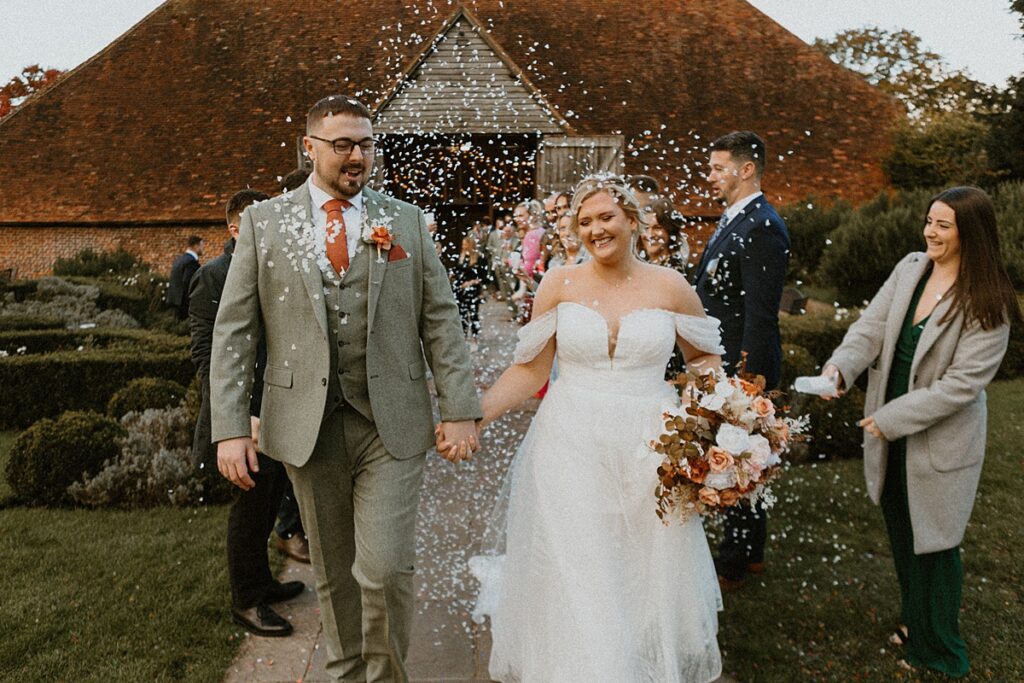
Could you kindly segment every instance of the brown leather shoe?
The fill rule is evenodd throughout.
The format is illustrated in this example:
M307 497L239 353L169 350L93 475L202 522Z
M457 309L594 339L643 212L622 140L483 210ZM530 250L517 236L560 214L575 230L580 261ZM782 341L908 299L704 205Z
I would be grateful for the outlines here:
M310 563L310 558L308 541L302 533L293 535L290 539L283 539L275 534L273 538L273 545L280 553L297 561L308 564Z

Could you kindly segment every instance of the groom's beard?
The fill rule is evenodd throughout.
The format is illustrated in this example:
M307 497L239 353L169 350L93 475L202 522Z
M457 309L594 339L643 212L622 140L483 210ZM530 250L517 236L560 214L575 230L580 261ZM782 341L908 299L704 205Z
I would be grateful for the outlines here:
M324 183L342 197L347 198L353 197L359 193L369 180L370 172L372 166L368 161L360 164L351 164L340 169L334 177L326 178L319 172L317 174ZM349 172L357 173L357 176L350 176Z

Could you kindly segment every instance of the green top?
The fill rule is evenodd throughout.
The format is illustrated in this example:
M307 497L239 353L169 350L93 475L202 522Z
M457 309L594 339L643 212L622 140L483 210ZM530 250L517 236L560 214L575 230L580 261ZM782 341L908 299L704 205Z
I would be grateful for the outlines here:
M886 391L886 403L908 393L912 365L918 342L930 316L927 316L915 325L912 321L928 279L927 272L922 278L915 291L905 316L894 354Z

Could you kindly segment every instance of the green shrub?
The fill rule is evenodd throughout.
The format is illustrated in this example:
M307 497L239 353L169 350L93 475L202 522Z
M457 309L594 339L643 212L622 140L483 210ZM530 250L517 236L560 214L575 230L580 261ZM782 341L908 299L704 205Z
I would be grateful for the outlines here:
M16 330L0 333L0 350L13 354L17 348L26 347L26 354L40 354L61 351L116 349L162 352L188 349L189 338L144 330L124 329L91 328L83 329Z
M903 193L890 200L881 197L858 211L850 214L830 236L832 243L823 253L817 275L819 283L836 289L838 302L845 306L860 305L874 297L897 263L909 253L923 250L923 225L928 200L933 194L927 191Z
M929 188L960 185L987 185L992 183L997 175L992 169L986 147L989 140L990 128L988 124L966 112L952 112L921 125L906 124L896 130L891 153L883 162L883 168L896 188Z
M0 315L0 332L27 330L58 329L65 327L63 322L56 318L41 316L17 315Z
M4 315L25 315L57 318L71 328L86 324L104 327L135 328L140 326L132 316L119 309L102 310L97 303L101 289L95 284L76 283L56 277L47 277L39 280L35 292L21 301L5 300L0 308Z
M116 421L94 412L67 412L55 420L47 419L40 420L19 435L11 449L5 473L9 486L17 498L31 504L55 505L68 502L67 488L76 480L99 471L105 462L117 456L120 451L119 441L126 432Z
M864 407L865 393L855 385L841 398L827 401L815 396L802 396L794 413L808 416L810 420L808 451L809 458L816 460L821 459L860 457L863 452L863 429L856 424L864 417Z
M175 407L181 403L185 397L186 389L180 383L163 378L143 377L131 381L112 396L107 406L107 414L115 419L119 419L131 412L144 412L151 409L163 409Z
M114 281L104 278L80 277L67 277L67 281L79 285L95 287L97 291L96 305L102 310L119 310L140 321L145 320L149 312L149 302L144 292L125 285L120 281Z
M853 210L847 202L839 201L825 207L811 198L783 208L781 214L787 226L791 244L787 279L801 284L812 282L824 251L829 242L829 236Z
M1024 376L1024 325L1019 324L1011 326L1010 337L1006 353L995 379L1013 379ZM1024 294L1018 294L1018 300L1024 310Z
M71 258L58 258L54 263L53 274L57 276L81 276L92 277L109 274L127 275L137 270L148 270L148 266L137 257L121 248L114 251L98 252L91 249L84 249Z
M1018 291L1024 290L1024 182L1008 182L1000 185L993 191L993 200L996 205L1000 239L1000 248L1010 277Z
M35 293L38 284L36 280L16 280L12 281L0 280L0 305L4 302L18 302L23 301L30 296Z
M170 504L183 506L225 501L230 493L226 480L214 470L211 476L197 470L191 458L191 440L194 423L189 420L186 408L182 405L169 409L152 409L126 415L120 422L127 432L119 456L109 461L95 476L87 476L69 487L69 495L78 503L92 507L136 508Z
M822 365L840 344L849 327L859 316L859 312L837 311L835 315L815 313L797 316L780 316L780 331L783 344L805 348L817 364Z
M172 380L183 385L190 381L195 372L188 349L169 351L140 351L136 348L110 348L21 355L0 359L0 428L24 428L40 418L55 416L66 410L92 410L103 412L114 393L136 377L159 377Z
M791 393L793 383L797 377L816 375L820 373L820 365L811 353L804 347L786 343L782 345L782 372L780 387L783 391Z

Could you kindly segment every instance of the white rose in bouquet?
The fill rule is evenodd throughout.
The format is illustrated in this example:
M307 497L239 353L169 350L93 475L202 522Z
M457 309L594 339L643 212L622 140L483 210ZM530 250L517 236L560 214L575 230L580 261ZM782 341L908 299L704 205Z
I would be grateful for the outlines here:
M737 456L750 449L750 435L745 429L724 422L720 427L716 437L716 442L719 447L727 451L735 456Z

